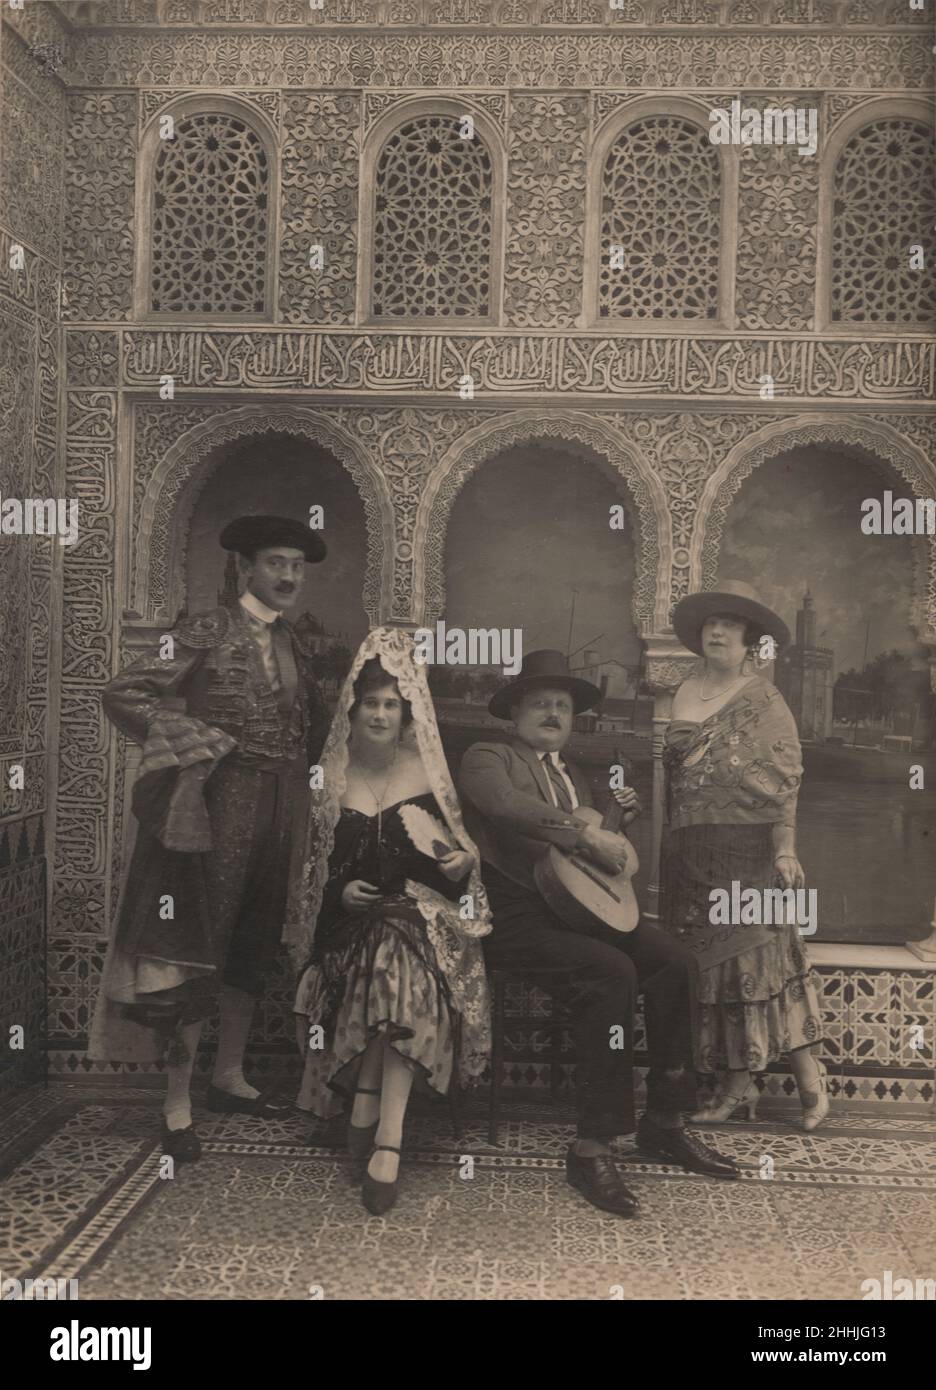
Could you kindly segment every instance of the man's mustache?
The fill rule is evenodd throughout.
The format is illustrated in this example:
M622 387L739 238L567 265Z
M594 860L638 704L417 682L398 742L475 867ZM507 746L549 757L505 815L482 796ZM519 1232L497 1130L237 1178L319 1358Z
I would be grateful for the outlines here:
M561 729L561 725L559 721L554 719L544 720L541 727L550 728Z

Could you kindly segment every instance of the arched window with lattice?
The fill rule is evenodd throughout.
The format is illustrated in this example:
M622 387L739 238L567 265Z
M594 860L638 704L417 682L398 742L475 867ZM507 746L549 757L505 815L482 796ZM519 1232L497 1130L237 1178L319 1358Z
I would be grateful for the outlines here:
M711 321L720 318L722 170L720 151L709 139L708 130L684 115L648 114L627 124L611 142L601 172L600 239L600 268L598 278L598 316L603 319L623 321Z
M149 310L154 313L261 317L267 312L269 280L266 251L270 242L270 160L263 140L243 115L220 111L198 111L176 117L173 138L158 140L154 156Z
M491 153L477 126L466 139L464 118L443 111L415 115L389 132L377 152L374 171L373 242L369 313L376 319L427 319L490 320L494 314L492 303L492 254L494 239L494 168Z
M832 324L895 325L931 328L936 322L936 278L934 274L931 235L936 219L936 144L932 130L922 122L903 116L868 122L852 134L838 156L833 173L830 285L830 316Z

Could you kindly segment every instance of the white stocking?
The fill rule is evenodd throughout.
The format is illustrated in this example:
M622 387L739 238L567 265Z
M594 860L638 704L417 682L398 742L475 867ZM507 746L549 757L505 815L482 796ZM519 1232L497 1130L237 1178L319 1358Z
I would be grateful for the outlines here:
M185 1129L192 1123L190 1092L191 1079L202 1027L201 1021L178 1028L170 1048L167 1072L168 1082L164 1110L166 1125L170 1131Z
M221 992L219 1039L212 1082L214 1086L230 1094L247 1099L255 1099L260 1093L246 1081L243 1072L243 1058L255 1008L255 999L242 991L226 985Z

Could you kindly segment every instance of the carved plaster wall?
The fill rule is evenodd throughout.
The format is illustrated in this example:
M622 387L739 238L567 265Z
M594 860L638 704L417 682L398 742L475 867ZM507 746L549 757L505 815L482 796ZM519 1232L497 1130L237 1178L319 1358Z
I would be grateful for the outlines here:
M180 604L186 534L199 489L227 443L274 428L317 443L347 469L362 499L369 541L364 603L371 620L416 624L444 611L444 534L453 499L467 477L519 441L551 440L598 457L619 479L637 543L634 615L656 689L672 688L687 663L667 628L672 605L695 584L714 581L725 513L743 478L765 460L799 443L857 445L918 495L934 492L936 341L918 326L870 333L828 320L828 165L762 146L723 155L718 316L714 322L617 324L596 318L597 179L603 153L623 124L652 108L704 112L735 97L816 102L828 151L875 114L929 110L933 85L931 24L893 0L626 0L618 11L598 0L332 0L320 16L301 0L115 0L104 5L32 5L3 15L4 54L24 123L0 173L0 189L16 177L13 227L33 248L22 279L8 284L1 307L11 320L9 370L33 347L39 395L0 392L16 437L35 430L31 483L79 499L87 520L80 543L19 584L40 633L13 696L18 743L0 754L43 758L48 652L37 609L62 603L60 751L48 787L58 802L50 946L52 1033L64 1045L85 1032L120 874L124 750L101 715L100 691L146 625L170 622ZM367 323L372 175L381 136L405 113L439 105L476 113L495 161L492 322L475 326ZM149 149L161 114L207 108L219 98L256 123L275 162L263 318L157 323L145 308ZM934 623L933 548L918 570L916 605ZM260 1029L270 1046L284 1036L278 1003ZM58 438L65 475L46 485ZM309 244L325 247L323 269L309 273ZM59 383L62 338L68 382Z

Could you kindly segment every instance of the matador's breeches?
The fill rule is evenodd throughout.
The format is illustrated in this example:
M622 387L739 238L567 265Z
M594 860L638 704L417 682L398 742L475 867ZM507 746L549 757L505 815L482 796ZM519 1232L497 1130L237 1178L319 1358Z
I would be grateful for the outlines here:
M225 983L257 996L262 990L264 977L275 960L285 917L292 836L297 822L296 771L272 764L267 767L235 763L226 768L223 763L206 785L206 798L215 848L204 856L208 906L215 935L216 955Z
M142 1021L157 1023L192 1022L211 1014L220 983L227 984L258 997L277 953L285 917L292 838L299 828L300 795L305 788L300 765L239 760L233 755L223 760L206 781L204 794L214 848L199 854L168 850L141 826L130 870L119 930L121 948L146 967L137 971L138 982L149 972L156 990L143 986L129 1010ZM158 988L165 966L180 966L190 977L169 989ZM167 895L173 900L171 916L159 909Z

